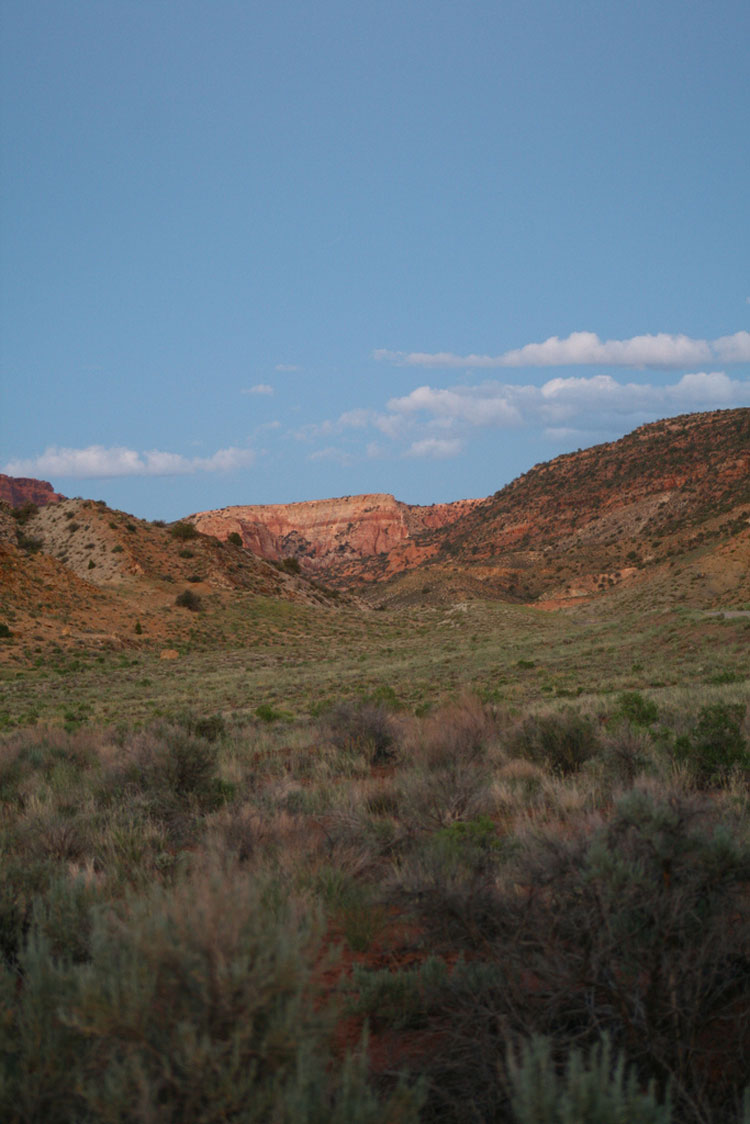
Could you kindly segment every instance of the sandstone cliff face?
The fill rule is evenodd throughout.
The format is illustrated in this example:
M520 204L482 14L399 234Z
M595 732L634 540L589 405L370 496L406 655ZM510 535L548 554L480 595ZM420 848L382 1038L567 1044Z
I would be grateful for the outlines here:
M237 506L197 513L187 517L202 532L226 540L231 533L239 534L245 547L264 558L274 561L294 556L303 569L311 573L325 571L327 576L343 575L363 558L387 553L397 546L425 531L442 527L466 515L480 500L464 500L453 503L418 506L399 502L389 494L370 494L325 500L276 505Z
M33 503L39 507L62 501L65 497L53 490L50 483L32 478L13 477L0 473L0 500L6 502L12 507L19 507L26 503Z

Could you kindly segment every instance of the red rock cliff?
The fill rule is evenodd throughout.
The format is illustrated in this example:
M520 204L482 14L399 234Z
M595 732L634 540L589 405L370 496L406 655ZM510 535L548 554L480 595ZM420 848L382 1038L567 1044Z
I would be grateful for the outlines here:
M18 507L28 502L33 503L40 507L63 500L64 496L54 491L50 483L37 479L16 477L0 474L0 500L6 502L12 507Z
M423 531L442 527L464 515L480 501L464 500L453 503L419 506L402 503L389 494L371 494L281 505L236 506L198 513L187 517L201 532L225 539L233 532L239 534L245 547L271 561L295 556L307 572L345 568L347 563L390 551L395 546Z

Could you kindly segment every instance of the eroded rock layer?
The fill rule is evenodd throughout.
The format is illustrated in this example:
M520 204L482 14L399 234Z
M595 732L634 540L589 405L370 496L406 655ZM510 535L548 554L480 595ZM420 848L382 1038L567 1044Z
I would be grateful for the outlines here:
M238 534L246 548L268 560L295 558L306 571L346 574L350 564L357 564L364 558L387 553L425 531L443 527L467 514L480 500L463 500L452 503L418 506L399 502L389 494L369 494L282 505L258 505L236 506L197 513L186 517L202 532L225 540L232 534Z

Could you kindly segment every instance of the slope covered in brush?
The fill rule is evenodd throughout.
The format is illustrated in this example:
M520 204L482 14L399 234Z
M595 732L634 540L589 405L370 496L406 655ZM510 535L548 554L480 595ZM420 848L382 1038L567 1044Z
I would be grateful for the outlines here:
M618 441L567 454L531 469L449 526L410 541L407 549L396 548L383 558L372 559L362 577L380 582L403 572L421 570L460 576L464 586L476 584L487 592L529 601L546 596L576 596L608 588L642 574L644 568L667 563L702 548L706 552L722 549L731 539L745 558L750 507L750 409L742 409L681 416L643 426ZM740 559L738 566L739 586L745 569Z

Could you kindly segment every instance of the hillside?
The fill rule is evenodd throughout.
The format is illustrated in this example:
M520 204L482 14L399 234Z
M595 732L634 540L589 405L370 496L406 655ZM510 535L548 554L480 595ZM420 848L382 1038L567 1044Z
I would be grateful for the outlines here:
M11 632L15 643L0 646L0 660L25 661L52 648L131 648L180 644L190 638L194 644L220 641L228 618L241 634L252 633L253 614L239 615L252 602L329 606L336 602L331 593L268 563L237 546L199 533L190 524L151 523L90 500L61 500L33 512L0 506L0 620ZM186 605L179 605L176 598L188 592Z
M0 646L0 659L24 662L53 647L151 647L188 642L212 646L230 634L252 643L268 629L279 604L331 607L346 589L377 607L449 605L468 600L500 600L554 608L605 598L630 606L680 606L709 610L750 606L750 409L683 416L641 427L623 439L541 463L487 499L416 508L382 493L300 504L235 507L200 513L176 524L149 523L90 500L57 498L36 510L29 499L13 510L0 502L0 621L19 642ZM200 611L176 602L185 593ZM265 625L257 625L260 601ZM44 495L51 486L38 482Z
M693 569L697 585L692 593L714 605L727 597L750 598L750 409L686 415L640 427L620 440L569 454L537 466L446 527L421 535L362 566L360 578L375 583L389 582L387 596L412 595L421 587L461 590L470 595L498 596L519 601L567 601L608 591L620 585L644 582L676 567L682 556Z

